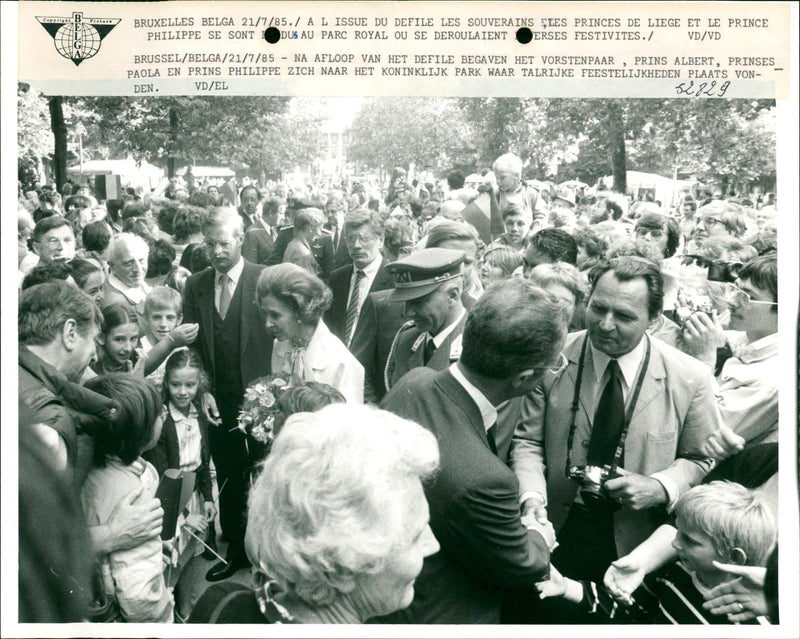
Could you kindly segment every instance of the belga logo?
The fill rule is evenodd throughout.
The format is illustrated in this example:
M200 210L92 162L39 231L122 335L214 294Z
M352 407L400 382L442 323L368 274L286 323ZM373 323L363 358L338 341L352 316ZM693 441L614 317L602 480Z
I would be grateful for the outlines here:
M102 41L115 26L119 23L121 19L95 18L84 18L82 12L74 12L71 17L37 17L38 21L53 38L56 50L62 57L72 60L77 67L85 59L93 57L99 50Z

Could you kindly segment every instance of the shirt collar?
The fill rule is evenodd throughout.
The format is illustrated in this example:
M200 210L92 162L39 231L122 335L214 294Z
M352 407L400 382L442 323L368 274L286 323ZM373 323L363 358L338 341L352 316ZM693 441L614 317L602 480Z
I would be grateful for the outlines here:
M486 431L496 423L498 414L496 409L479 389L469 382L460 369L457 361L451 365L449 369L451 373L456 380L464 389L476 404L480 412L484 428Z
M435 346L438 349L461 321L466 313L466 309L462 307L461 311L455 321L446 327L435 336L431 336L428 333L428 338L432 338Z
M770 357L778 356L778 334L777 332L761 338L749 344L733 349L733 353L742 363L746 364L761 361Z
M371 281L376 276L382 262L382 256L379 252L377 256L373 261L363 268L361 269L367 276ZM359 269L353 265L353 274L355 275Z
M122 293L135 304L138 304L142 302L151 289L149 285L144 281L139 287L130 287L112 273L110 273L108 277L108 283Z
M643 336L638 345L629 352L617 358L617 362L622 373L627 388L632 388L635 382L637 373L645 352L645 337ZM590 344L596 382L599 384L611 358L606 354L596 349L591 343L590 338Z
M231 280L234 288L238 285L238 281L242 273L244 265L244 260L241 256L238 261L230 270L225 273ZM215 269L215 283L218 283L220 275L223 273Z
M169 405L169 412L174 422L184 421L192 419L197 419L198 414L194 404L190 404L188 416L174 406L170 400Z

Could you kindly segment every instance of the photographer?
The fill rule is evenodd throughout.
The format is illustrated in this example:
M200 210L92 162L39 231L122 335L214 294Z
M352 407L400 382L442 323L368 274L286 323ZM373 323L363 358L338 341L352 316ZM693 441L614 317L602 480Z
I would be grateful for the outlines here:
M702 444L718 427L709 369L687 355L644 333L660 314L663 301L663 279L656 263L637 257L621 257L598 265L590 272L591 292L586 313L587 331L570 334L563 352L570 364L564 374L546 377L533 392L522 398L517 415L507 414L517 424L511 451L511 464L519 479L523 514L547 512L558 534L559 547L553 552L553 564L569 578L599 580L610 562L627 553L652 533L681 495L704 477L712 464L702 451Z

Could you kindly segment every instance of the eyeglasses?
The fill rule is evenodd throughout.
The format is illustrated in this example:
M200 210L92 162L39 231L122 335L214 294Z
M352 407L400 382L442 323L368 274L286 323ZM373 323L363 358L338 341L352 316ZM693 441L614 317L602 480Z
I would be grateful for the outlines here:
M45 242L48 248L53 249L64 246L72 245L75 241L74 238L69 237L65 238L60 238L50 237Z
M712 226L718 224L723 224L723 223L721 219L710 216L706 216L702 218L702 222L708 226Z
M635 229L637 236L642 237L650 236L655 239L659 239L665 236L665 232L661 229L656 229L645 227L639 227Z
M727 298L728 303L737 306L745 306L749 304L760 304L764 305L777 306L777 302L762 301L753 299L751 295L745 291L734 285L730 284L728 287Z
M540 371L549 372L555 375L557 375L564 371L568 367L569 362L563 354L564 353L559 353L559 358L556 364L550 366L540 367L534 367L533 370L536 371Z

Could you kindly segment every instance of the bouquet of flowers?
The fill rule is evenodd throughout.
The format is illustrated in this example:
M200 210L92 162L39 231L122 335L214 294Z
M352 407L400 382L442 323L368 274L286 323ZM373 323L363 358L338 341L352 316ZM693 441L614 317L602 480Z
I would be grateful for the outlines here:
M245 391L245 398L238 417L238 428L258 442L268 447L272 442L276 420L282 420L284 416L277 400L289 384L284 378L277 376L266 376L254 380Z

